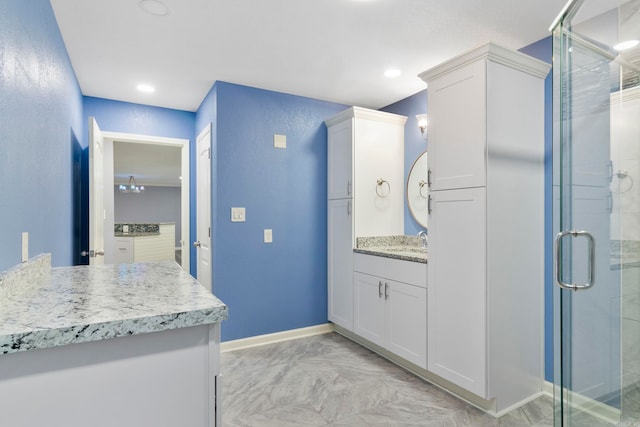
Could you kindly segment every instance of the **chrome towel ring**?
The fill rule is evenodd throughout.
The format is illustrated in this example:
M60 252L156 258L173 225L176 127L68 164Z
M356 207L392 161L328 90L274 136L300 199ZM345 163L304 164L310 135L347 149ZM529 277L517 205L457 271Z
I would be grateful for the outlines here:
M385 198L389 196L391 190L390 185L387 181L381 178L378 178L377 183L376 190L376 194L381 198ZM384 185L385 187L385 183L387 188L385 193L383 190Z

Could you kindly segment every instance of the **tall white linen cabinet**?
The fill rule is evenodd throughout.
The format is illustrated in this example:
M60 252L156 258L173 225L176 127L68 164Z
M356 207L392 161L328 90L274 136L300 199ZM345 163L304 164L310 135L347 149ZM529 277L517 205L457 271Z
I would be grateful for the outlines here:
M328 131L328 179L327 183L328 211L328 319L348 330L353 331L354 292L353 287L353 250L356 237L404 235L404 127L407 117L358 107L352 107L325 121Z
M494 410L499 413L541 393L543 382L544 199L544 79L551 66L528 56L488 43L422 73L420 77L428 83L429 219L427 342L428 371L484 399L493 400Z

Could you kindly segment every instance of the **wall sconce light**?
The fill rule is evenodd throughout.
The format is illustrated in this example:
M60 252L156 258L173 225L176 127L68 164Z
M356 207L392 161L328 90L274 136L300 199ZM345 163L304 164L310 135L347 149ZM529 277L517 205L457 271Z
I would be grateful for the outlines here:
M422 137L426 139L427 133L427 114L417 114L416 117L418 124Z

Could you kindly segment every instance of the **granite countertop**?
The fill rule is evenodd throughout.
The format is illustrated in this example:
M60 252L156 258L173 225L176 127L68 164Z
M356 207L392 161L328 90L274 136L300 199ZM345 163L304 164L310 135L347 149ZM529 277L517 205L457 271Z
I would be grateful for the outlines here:
M414 262L427 263L427 249L422 247L422 242L420 238L416 236L390 236L358 237L356 240L356 247L353 252L358 253L378 256Z
M160 225L167 224L174 224L172 223L114 223L114 237L130 237L151 236L155 236L160 235ZM124 229L125 225L127 229L125 233Z
M0 354L44 348L165 330L221 322L229 316L227 306L209 292L193 278L172 261L96 266L82 266L50 268L50 254L48 268L40 273L25 273L26 268L21 267L20 277L12 282L7 275L0 277L0 329Z

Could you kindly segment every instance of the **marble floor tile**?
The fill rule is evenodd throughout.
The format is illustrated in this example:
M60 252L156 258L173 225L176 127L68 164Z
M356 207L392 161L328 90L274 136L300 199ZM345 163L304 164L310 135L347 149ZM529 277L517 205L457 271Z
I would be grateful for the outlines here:
M335 333L321 335L252 348L223 353L221 360L221 380L223 425L227 427L346 426L440 426L445 427L466 426L553 426L553 401L547 397L542 397L498 419L490 416L450 394L428 383L363 347Z

